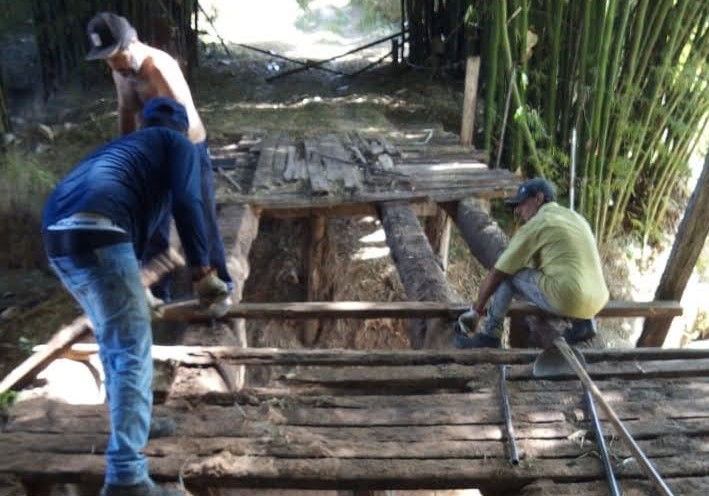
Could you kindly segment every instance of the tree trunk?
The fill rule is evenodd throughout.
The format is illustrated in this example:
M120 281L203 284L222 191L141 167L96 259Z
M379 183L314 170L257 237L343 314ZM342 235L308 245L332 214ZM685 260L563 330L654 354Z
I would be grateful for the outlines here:
M408 298L414 301L460 302L461 298L449 287L444 274L414 212L408 204L381 204L380 215L386 238L392 256ZM452 323L444 319L412 320L410 339L412 348L449 348L452 343Z
M250 272L248 259L250 248L258 232L259 219L249 206L231 205L222 208L219 213L219 225L226 253L227 267L234 283L232 301L236 303L242 299L244 284ZM248 347L244 318L210 323L207 330L205 326L191 325L183 332L180 345L223 345L244 348ZM245 367L241 365L218 364L216 371L223 381L226 389L230 391L242 389L245 379ZM190 379L194 380L194 376L186 370L178 370L177 374L183 374L185 385ZM203 389L198 380L191 388L197 392Z
M509 242L507 235L502 231L496 221L489 214L487 201L471 198L455 204L446 206L449 214L457 225L472 254L486 269L490 269L507 246Z

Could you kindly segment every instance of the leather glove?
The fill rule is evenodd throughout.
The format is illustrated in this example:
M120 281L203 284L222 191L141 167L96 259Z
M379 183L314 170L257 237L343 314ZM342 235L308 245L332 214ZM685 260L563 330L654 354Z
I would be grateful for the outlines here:
M198 279L193 281L195 289L200 305L206 308L212 317L217 318L224 316L227 312L229 308L229 298L230 294L226 284L219 278L214 270L210 270L205 275Z
M460 315L457 322L456 331L462 334L467 335L472 335L476 331L478 324L480 320L480 315L471 307L470 309Z

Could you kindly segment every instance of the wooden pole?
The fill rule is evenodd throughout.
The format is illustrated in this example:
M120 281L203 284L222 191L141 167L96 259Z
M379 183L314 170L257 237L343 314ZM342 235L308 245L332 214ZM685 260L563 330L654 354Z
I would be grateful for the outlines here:
M312 218L310 224L310 234L308 254L307 293L307 300L312 301L320 300L323 273L325 240L326 232L326 222L324 216L319 215ZM320 330L320 319L308 319L305 323L303 331L302 342L306 347L311 347L316 343Z
M466 71L464 95L463 110L460 137L460 144L466 146L471 146L473 137L476 102L480 64L480 57L468 57L466 63Z
M672 250L655 295L655 299L666 299L681 300L688 281L695 266L709 233L709 154L707 154L702 172L689 203L675 239ZM661 347L664 343L672 322L671 316L670 317L647 319L644 324L643 331L637 343L638 347Z
M445 274L448 264L448 256L450 244L451 224L450 218L442 208L438 207L435 214L426 218L425 223L425 233L434 252L438 258L442 269Z

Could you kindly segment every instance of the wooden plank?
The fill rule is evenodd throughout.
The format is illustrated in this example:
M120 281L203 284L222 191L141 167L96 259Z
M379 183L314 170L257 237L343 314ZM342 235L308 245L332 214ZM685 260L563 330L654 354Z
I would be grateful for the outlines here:
M276 149L274 154L272 168L273 166L273 184L276 186L280 186L283 182L289 154L289 147L290 140L287 134L281 135Z
M312 195L328 195L330 192L330 185L327 179L325 170L324 170L321 157L317 152L317 144L315 140L311 139L305 139L304 143L306 167L310 183L310 187Z
M469 308L469 303L444 301L367 302L357 301L344 301L334 302L312 301L306 302L263 303L240 303L232 305L227 314L228 318L300 319L321 318L356 319L401 318L444 318L453 320ZM644 317L654 315L677 316L682 314L682 307L678 301L652 301L648 302L612 300L600 311L597 317ZM169 320L202 321L208 318L199 308L195 300L190 300L163 305L159 310L163 319ZM525 302L513 302L508 315L514 317L525 315L545 315L539 308ZM422 241L426 241L425 235Z
M480 65L480 57L467 57L466 62L463 109L462 116L460 136L461 145L470 146L472 143L477 96L478 80Z
M254 173L253 182L250 191L265 190L270 189L273 185L273 165L274 159L280 138L280 134L273 134L265 137L261 144L261 149L258 162Z

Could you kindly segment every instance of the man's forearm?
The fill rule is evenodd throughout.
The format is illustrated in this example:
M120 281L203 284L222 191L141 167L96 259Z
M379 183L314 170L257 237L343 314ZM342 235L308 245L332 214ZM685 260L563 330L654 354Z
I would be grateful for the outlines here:
M473 305L473 309L480 315L484 314L486 305L491 296L508 275L505 273L493 267L489 272L481 285L479 292L478 297Z

